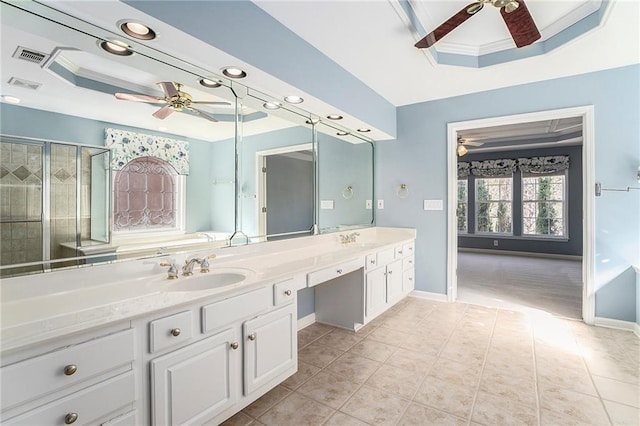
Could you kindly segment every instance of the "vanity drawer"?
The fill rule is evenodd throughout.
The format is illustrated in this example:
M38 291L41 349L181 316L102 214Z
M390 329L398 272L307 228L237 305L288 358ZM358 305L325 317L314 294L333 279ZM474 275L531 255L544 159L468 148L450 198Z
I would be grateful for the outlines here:
M361 259L352 259L354 260L347 261L331 267L308 273L307 276L307 283L308 287L314 286L354 271L363 267Z
M413 242L409 243L407 243L403 245L402 250L403 253L402 253L404 257L409 256L414 256L415 247L415 243Z
M155 320L150 322L150 352L154 353L173 346L178 345L190 339L193 335L192 315L191 311L185 311L170 316Z
M293 302L297 296L297 291L304 288L304 280L296 277L274 284L274 304L276 306L288 303Z
M2 411L27 401L36 399L45 395L92 378L123 366L131 368L131 363L134 359L134 334L132 329L120 332L65 348L23 361L3 367L0 371L0 376L2 384Z
M402 261L402 264L403 270L408 270L406 269L414 268L415 264L414 266L415 257L414 256L410 256L408 257L404 257Z
M272 286L257 289L243 294L202 307L202 331L205 333L216 330L230 323L241 320L246 317L255 315L270 308L272 304Z
M130 406L135 402L135 378L133 372L129 372L92 386L55 401L3 422L6 425L55 425L74 424L83 425L98 421L113 413L114 417L118 415L115 411L124 407L130 410Z
M370 270L375 268L378 266L377 255L376 253L372 253L367 255L365 261L365 268L366 270Z
M392 248L384 250L378 252L377 255L377 261L379 266L385 265L391 262L395 259L395 250Z

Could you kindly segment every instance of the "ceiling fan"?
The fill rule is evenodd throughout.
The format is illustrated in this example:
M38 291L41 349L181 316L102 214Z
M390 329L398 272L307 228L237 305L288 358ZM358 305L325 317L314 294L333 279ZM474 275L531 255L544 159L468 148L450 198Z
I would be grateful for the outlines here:
M204 105L232 105L228 102L200 101L194 101L191 95L181 90L183 84L170 82L159 82L158 84L162 89L164 93L164 97L157 97L141 94L115 93L115 97L120 100L147 102L156 103L165 103L166 105L162 107L151 115L159 119L164 119L175 111L182 112L185 110L190 111L201 117L213 122L219 121L212 116L194 107L193 104Z
M457 153L459 157L466 155L468 152L467 146L471 146L478 147L484 145L484 143L483 142L479 142L463 139L465 138L459 137L458 138L458 144L456 150Z
M480 11L487 3L499 8L502 17L515 43L518 48L529 45L541 38L541 36L531 15L523 0L480 0L468 5L415 44L416 48L426 48L430 47L468 19Z

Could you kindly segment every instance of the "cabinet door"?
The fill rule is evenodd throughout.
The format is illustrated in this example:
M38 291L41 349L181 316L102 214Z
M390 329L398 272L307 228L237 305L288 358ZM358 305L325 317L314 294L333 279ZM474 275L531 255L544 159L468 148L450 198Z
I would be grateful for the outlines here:
M402 260L397 260L387 265L386 285L387 287L387 296L386 303L394 303L402 297L403 284L402 269Z
M234 404L238 398L239 375L241 374L239 362L240 352L237 338L238 334L236 329L230 329L151 361L152 415L152 423L159 425L200 424Z
M386 302L386 271L384 267L370 272L366 274L366 293L365 314L368 319L371 319L384 310Z
M244 387L246 395L280 375L289 371L293 373L297 368L297 325L296 320L297 304L293 303L275 311L257 317L244 323L243 329L244 345Z
M406 294L414 290L415 286L414 278L415 276L415 271L413 267L406 269L403 272L403 281L402 290L404 294Z

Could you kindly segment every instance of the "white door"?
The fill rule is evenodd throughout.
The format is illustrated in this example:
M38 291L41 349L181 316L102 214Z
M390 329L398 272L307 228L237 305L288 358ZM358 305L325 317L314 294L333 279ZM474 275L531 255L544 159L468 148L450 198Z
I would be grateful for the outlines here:
M245 322L243 327L245 376L244 374L245 396L261 386L291 369L295 371L297 367L297 303L292 303L280 309Z
M163 356L151 361L152 415L152 423L158 425L200 424L221 412L235 403L238 398L240 369L239 358L241 354L236 329L230 329L223 332Z
M403 284L402 269L402 260L397 260L387 265L386 285L387 287L387 298L386 302L390 304L394 303L402 297Z
M366 274L366 297L365 314L368 319L371 319L384 310L386 302L386 269L383 267L370 272Z

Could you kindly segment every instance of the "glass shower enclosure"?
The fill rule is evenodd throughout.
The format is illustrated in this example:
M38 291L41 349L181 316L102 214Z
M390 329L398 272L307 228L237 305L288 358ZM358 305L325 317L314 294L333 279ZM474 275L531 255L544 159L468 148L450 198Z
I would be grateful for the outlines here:
M109 218L110 198L109 150L101 147L89 146L2 136L0 140L0 276L5 277L28 273L33 273L55 268L77 265L81 260L63 260L86 254L90 247L98 247L110 244Z

